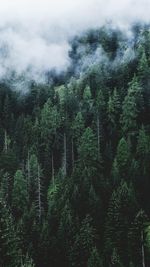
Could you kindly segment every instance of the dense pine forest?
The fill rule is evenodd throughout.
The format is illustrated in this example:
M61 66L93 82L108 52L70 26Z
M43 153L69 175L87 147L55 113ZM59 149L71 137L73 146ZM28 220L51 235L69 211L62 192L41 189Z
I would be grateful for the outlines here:
M150 267L150 33L149 26L135 25L130 32L124 32L118 29L108 26L95 30L90 30L79 36L74 37L70 42L71 48L69 54L71 64L67 70L58 74L55 70L46 74L48 81L44 84L38 84L33 81L20 93L17 86L26 77L18 77L16 87L11 85L11 81L1 80L0 85L0 267L7 267L128 267Z

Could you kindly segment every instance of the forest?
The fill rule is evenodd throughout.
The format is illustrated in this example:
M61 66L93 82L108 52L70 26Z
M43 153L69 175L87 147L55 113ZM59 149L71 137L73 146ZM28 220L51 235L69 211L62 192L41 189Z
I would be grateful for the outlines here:
M11 81L0 80L0 267L146 267L150 266L150 29L149 25L135 24L130 33L108 26L86 31L82 35L76 36L70 40L71 48L69 52L70 64L66 72L57 73L54 69L47 74L47 82L42 84L31 81L24 93L11 85ZM21 82L26 77L19 77L17 83Z

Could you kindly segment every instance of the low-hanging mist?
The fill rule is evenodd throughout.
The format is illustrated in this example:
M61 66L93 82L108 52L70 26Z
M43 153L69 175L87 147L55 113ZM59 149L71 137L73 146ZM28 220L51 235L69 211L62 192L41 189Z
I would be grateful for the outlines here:
M48 0L16 0L12 1L6 0L1 2L0 15L0 79L12 79L12 76L22 77L26 77L27 80L33 80L37 82L44 82L46 73L54 68L58 73L68 68L70 61L68 54L70 47L69 40L74 36L83 32L91 28L95 28L100 27L106 23L110 23L115 26L119 27L129 32L130 26L137 21L149 23L150 19L149 9L150 7L150 2L147 0L137 0L139 1L129 0L118 1L112 0L107 1L101 0L54 0L56 1Z

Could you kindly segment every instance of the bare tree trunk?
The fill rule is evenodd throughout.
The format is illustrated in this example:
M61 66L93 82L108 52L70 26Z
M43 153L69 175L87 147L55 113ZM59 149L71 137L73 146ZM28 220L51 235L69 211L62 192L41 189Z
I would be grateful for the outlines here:
M72 137L72 169L74 169L74 141Z
M98 152L98 159L100 159L100 125L99 116L97 113L97 138Z
M65 177L67 174L67 149L66 145L67 147L66 135L64 132L64 151L63 164L63 172Z
M39 215L38 213L39 218L39 222L41 219L42 210L41 197L41 181L40 172L40 168L38 164L38 211Z
M52 152L52 182L54 186L55 182L55 175L54 162L54 157Z
M30 155L28 150L27 166L27 181L28 191L30 188L30 182L31 178L30 180L31 176L30 165Z
M145 267L145 255L144 246L144 242L143 229L141 232L141 236L142 250L142 267Z

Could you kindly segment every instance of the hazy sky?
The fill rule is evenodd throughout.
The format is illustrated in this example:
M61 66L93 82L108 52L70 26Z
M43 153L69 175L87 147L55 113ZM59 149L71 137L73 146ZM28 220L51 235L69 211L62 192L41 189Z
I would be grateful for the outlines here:
M103 25L106 22L112 21L113 23L125 28L133 22L140 20L146 22L150 22L150 0L78 0L0 0L0 78L7 76L8 72L14 70L19 74L28 73L29 78L35 78L42 77L42 72L50 69L55 68L59 71L67 67L69 63L68 56L68 52L69 48L68 39L73 36L87 29Z

